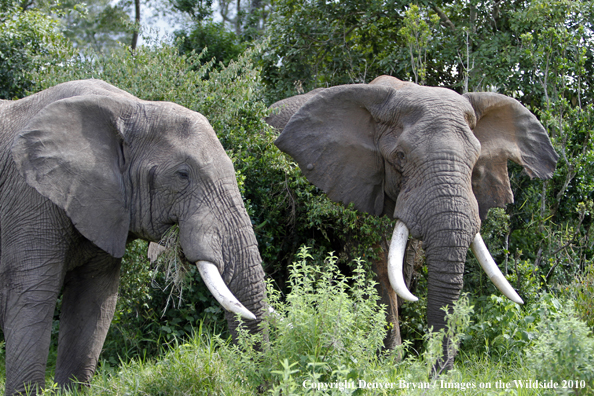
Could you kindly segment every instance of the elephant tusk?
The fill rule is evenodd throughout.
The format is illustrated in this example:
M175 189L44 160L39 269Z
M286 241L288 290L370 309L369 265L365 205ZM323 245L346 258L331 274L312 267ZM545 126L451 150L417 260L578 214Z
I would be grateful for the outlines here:
M391 241L388 257L388 275L391 286L397 294L399 296L405 300L414 302L419 300L409 291L404 280L403 273L403 263L409 231L406 225L402 221L398 220L395 227Z
M215 298L226 310L240 315L244 318L250 320L255 320L257 319L255 315L242 305L232 293L224 282L217 268L213 263L206 261L198 261L196 264L203 280L209 290Z
M523 304L523 301L506 279L494 261L480 234L478 232L470 246L470 247L481 266L489 278L502 293L511 300L519 304Z

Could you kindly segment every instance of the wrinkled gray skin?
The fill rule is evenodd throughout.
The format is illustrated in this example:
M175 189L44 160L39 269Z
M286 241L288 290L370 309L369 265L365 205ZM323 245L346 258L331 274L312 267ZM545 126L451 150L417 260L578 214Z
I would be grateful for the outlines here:
M438 330L445 326L445 315L441 308L457 300L463 284L464 261L470 244L491 207L502 207L513 201L507 170L508 159L520 164L531 177L551 178L558 158L543 127L529 111L514 99L494 93L469 93L462 96L446 88L426 87L401 81L393 77L381 76L370 83L338 86L286 99L271 106L273 110L267 121L282 132L274 144L297 161L305 176L336 202L353 203L358 210L375 215L385 215L404 221L412 237L423 241L428 269L428 297L427 316L429 325Z
M157 242L172 225L179 224L182 250L190 262L205 260L214 263L231 291L259 319L246 324L254 330L263 313L264 283L260 257L252 227L237 186L233 166L207 120L202 115L172 103L143 101L98 79L65 83L21 100L0 102L0 206L0 321L6 342L6 395L22 391L25 384L43 386L54 310L59 292L63 292L55 382L67 388L73 379L87 383L93 375L116 305L121 260L127 241L138 238ZM231 332L236 326L235 315L227 314Z

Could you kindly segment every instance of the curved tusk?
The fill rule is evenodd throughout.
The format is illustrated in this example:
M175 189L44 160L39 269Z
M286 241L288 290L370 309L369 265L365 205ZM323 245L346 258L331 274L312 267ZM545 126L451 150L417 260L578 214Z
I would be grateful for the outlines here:
M243 306L232 293L224 282L217 268L213 263L206 261L198 261L196 264L203 280L209 290L215 298L226 310L240 315L244 318L250 320L257 320L256 316Z
M391 241L388 257L388 275L391 286L397 294L399 296L405 300L414 302L419 300L409 291L404 280L403 273L403 263L409 231L405 224L402 221L398 220L395 227Z
M470 247L483 269L489 278L502 293L511 300L519 304L523 304L523 301L506 279L494 261L480 234L478 232L470 246Z

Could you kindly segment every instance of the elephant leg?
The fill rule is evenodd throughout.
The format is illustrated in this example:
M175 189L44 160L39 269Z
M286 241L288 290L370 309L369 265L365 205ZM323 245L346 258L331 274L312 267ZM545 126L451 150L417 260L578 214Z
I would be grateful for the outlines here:
M397 296L390 284L388 274L388 245L386 241L373 247L380 251L379 259L372 262L373 270L376 275L378 293L380 297L380 303L386 305L387 309L386 316L386 321L391 325L384 340L384 348L388 350L394 350L397 346L402 344L399 321Z
M6 395L23 392L27 389L43 388L45 384L45 373L51 337L52 320L59 288L57 287L52 290L40 292L39 290L23 293L17 296L10 294L5 302L7 310L4 316L4 334L6 345Z
M115 311L119 283L121 259L114 258L103 252L101 252L86 263L68 272L65 279L61 311L57 361L55 381L62 387L70 387L73 382L88 383L94 373L102 347Z
M389 249L387 241L383 241L380 245L375 247L381 247L380 259L373 262L373 269L377 277L377 288L380 299L380 303L387 306L386 321L392 325L387 334L384 340L384 349L392 350L402 343L399 321L399 310L404 301L397 296L390 283L388 273L388 255ZM409 290L414 293L416 286L415 273L422 267L424 260L422 253L421 244L420 240L411 239L407 244L405 258L403 268L404 277Z
M53 315L62 280L63 261L58 257L34 257L37 250L31 246L40 246L34 241L26 246L14 246L9 249L2 249L2 270L0 274L2 289L0 316L6 344L6 374L5 393L9 395L25 392L28 388L34 393L36 388L43 388L45 384L46 367L50 346ZM11 251L21 252L22 258L16 260Z

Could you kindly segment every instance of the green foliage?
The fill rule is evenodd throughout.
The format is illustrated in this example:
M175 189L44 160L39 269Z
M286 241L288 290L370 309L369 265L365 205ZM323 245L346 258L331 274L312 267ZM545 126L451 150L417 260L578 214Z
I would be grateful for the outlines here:
M594 329L594 309L593 305L594 297L594 265L589 265L583 274L579 275L574 281L564 287L562 285L561 290L568 299L574 302L574 307L577 315L582 320L592 329Z
M576 314L571 303L567 302L555 313L544 315L539 325L539 333L532 347L526 350L526 364L537 374L536 378L542 381L553 381L568 389L561 389L560 392L572 390L571 394L583 395L587 394L588 390L594 388L594 338L591 331L585 323L576 318ZM547 310L548 306L542 305L541 310Z
M267 87L268 100L271 102L318 87L365 82L381 74L400 73L404 67L394 62L394 54L407 54L399 34L401 12L395 2L352 0L336 2L313 2L305 0L284 0L276 2L274 11L270 18L267 31L269 39L267 50L262 58L263 72L263 79Z
M299 260L290 269L290 292L284 304L280 304L280 294L269 290L269 298L272 305L287 323L278 322L276 326L270 328L272 361L280 361L281 357L297 364L301 374L316 372L316 379L323 380L338 379L338 371L343 371L354 363L363 367L373 364L382 345L386 330L383 323L385 315L384 309L377 306L378 296L373 282L367 280L361 261L358 260L352 277L348 278L341 274L336 264L338 258L331 254L325 259L323 266L313 265L306 261L312 257L303 246L297 256ZM284 351L283 356L279 355L277 351Z
M467 296L462 296L447 316L447 330L428 334L425 338L428 346L420 356L413 355L408 345L392 353L381 352L383 333L383 308L377 305L377 296L373 283L368 282L360 265L352 278L345 278L336 267L336 257L329 255L324 263L315 260L313 252L303 248L296 263L291 269L292 291L282 300L280 291L269 288L269 295L277 313L267 316L262 326L267 336L249 334L240 328L239 344L232 345L201 324L196 327L192 337L185 341L175 341L163 347L163 355L158 361L141 356L129 362L122 362L117 369L105 364L100 367L85 395L124 394L146 394L251 395L255 394L288 395L320 394L325 395L452 395L456 394L483 395L487 391L479 386L489 384L493 394L504 393L503 384L511 384L508 393L523 395L547 395L548 389L520 389L516 382L525 380L553 381L577 388L573 394L590 395L592 390L594 339L583 322L576 319L570 305L549 295L528 309L536 317L532 344L521 347L512 343L506 359L490 359L489 355L462 345L453 369L435 378L436 364L438 369L444 340L449 339L452 347L476 332L477 317ZM360 380L370 383L393 383L395 388L362 389ZM524 325L520 321L504 320L499 324L502 333ZM493 309L500 312L511 311L500 300ZM55 394L78 395L80 391L68 392L56 391Z
M12 3L7 3L0 8L0 98L9 99L22 98L27 91L33 89L36 80L30 74L48 63L58 64L64 60L69 47L68 42L60 32L60 25L55 19L36 10L24 11Z
M413 4L406 10L403 22L404 26L399 31L400 35L404 38L409 50L411 63L416 83L424 84L426 76L427 49L431 36L431 30L439 21L439 17L434 14L429 17L429 24L421 13L418 5Z
M93 0L84 3L74 0L66 0L59 3L59 10L64 28L64 35L80 49L91 47L98 51L115 49L122 43L129 44L135 27L128 13L131 4L127 1Z
M492 358L503 360L508 359L513 359L520 354L526 346L530 345L536 334L540 308L543 303L552 309L559 309L560 305L559 301L547 295L540 304L532 304L523 309L517 304L503 297L492 295L490 296L482 296L475 300L475 314L473 318L473 323L470 327L464 340L463 349L469 352L483 353Z
M302 247L297 256L299 260L290 267L290 292L283 303L280 292L269 287L268 296L270 303L276 310L276 314L271 314L265 326L270 342L262 353L252 371L245 370L243 374L247 380L260 377L273 385L271 392L275 394L284 394L298 384L300 388L303 381L328 382L352 381L371 371L377 365L386 332L384 323L385 309L377 305L378 298L374 283L367 280L361 261L357 261L352 277L346 277L338 270L336 256L329 254L322 265L310 262L314 259L306 247Z
M169 395L254 395L253 390L235 375L233 363L230 356L228 344L217 335L210 335L201 324L195 331L192 337L183 343L176 342L166 349L161 360L153 361L146 359L135 359L129 362L122 362L117 371L109 367L102 366L98 371L89 390L84 394L107 394L122 395L126 394Z
M231 60L235 60L246 50L246 43L241 43L236 34L225 29L224 24L211 21L206 21L196 25L189 31L175 32L178 39L180 52L187 55L193 51L199 53L206 49L206 57L210 59L214 58L216 66L221 63L227 66Z
M189 14L193 21L200 22L211 16L213 12L212 7L213 0L170 0L170 2L174 8L182 12ZM199 28L200 23L195 27Z
M484 357L493 361L506 362L526 361L526 368L533 373L531 378L543 381L555 381L559 383L574 381L564 388L576 387L575 394L588 394L586 388L591 389L594 376L594 369L591 350L594 346L594 339L586 324L577 317L571 300L558 298L546 292L539 299L521 308L516 304L495 296L476 300L475 314L472 318L474 324L470 325L466 333L461 349L463 356L475 355Z

